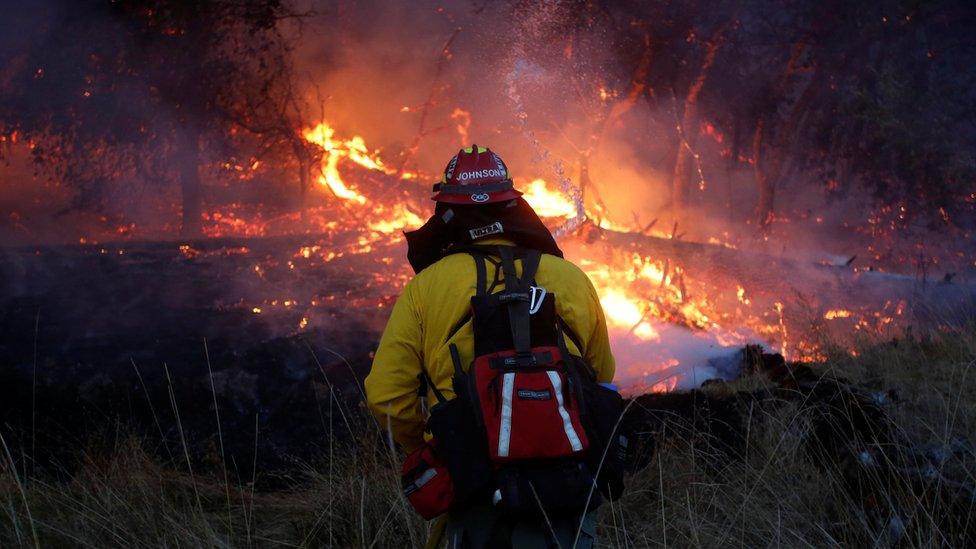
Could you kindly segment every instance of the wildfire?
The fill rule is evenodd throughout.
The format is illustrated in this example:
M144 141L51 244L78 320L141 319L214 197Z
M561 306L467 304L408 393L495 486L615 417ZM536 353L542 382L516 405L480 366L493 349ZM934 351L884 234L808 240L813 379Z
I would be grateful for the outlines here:
M576 206L568 197L561 193L548 188L545 180L536 178L524 186L520 186L524 193L523 197L533 208L540 217L553 217L572 218L576 213Z
M304 131L303 135L306 140L321 147L324 153L321 164L321 174L318 179L320 184L329 188L335 196L348 202L363 206L367 204L367 197L358 190L356 186L347 183L340 172L340 162L347 160L366 170L405 180L418 179L418 174L406 171L401 172L387 165L375 150L370 150L363 137L356 135L348 139L336 139L336 131L328 122L324 121ZM391 206L376 203L371 205L370 215L363 220L370 231L381 234L394 234L402 229L419 226L423 223L423 219L401 203L396 203ZM372 249L372 243L364 239L361 243L360 253L366 253Z
M356 135L347 140L335 139L335 130L326 120L311 128L307 129L302 134L308 142L318 145L324 152L321 168L322 173L318 179L319 183L327 187L339 198L357 203L361 205L366 203L366 197L356 190L356 188L346 183L339 171L339 164L341 160L347 159L368 170L380 172L387 175L397 175L397 170L386 165L381 159L376 151L370 151L363 137ZM417 175L409 171L398 174L401 179L414 179Z
M646 340L660 340L660 335L646 319L646 311L642 311L640 303L630 297L622 290L618 288L605 288L602 292L598 292L601 296L600 300L609 325L631 330L636 336Z
M746 292L744 287L738 285L736 295L739 302L745 305L750 305L751 301L746 296Z
M629 391L672 391L687 372L686 368L703 360L702 355L686 355L682 345L710 349L710 354L756 340L778 348L789 360L815 360L824 356L822 349L791 316L802 309L759 286L713 280L705 273L690 274L674 259L601 246L598 239L562 237L559 244L591 279L604 311L615 349L628 348L618 370ZM297 270L369 260L381 268L372 270L367 283L393 296L410 278L396 246L402 239L400 231L422 225L423 192L412 181L421 175L392 167L360 135L344 138L326 121L304 130L303 137L323 150L318 183L339 199L307 210L302 220L306 228L329 236L294 247L279 265L263 260L252 266L256 278L270 280L277 269ZM234 203L220 211L204 214L210 236L233 234L247 236L271 234L298 220L297 213L274 218ZM552 226L577 217L579 210L572 197L540 177L515 181L529 205ZM315 323L316 309L336 299L334 294L301 299L271 297L240 305L263 319L287 313L291 329L305 330ZM894 302L879 311L824 307L823 320L848 320L841 324L858 333L883 333L905 309L905 302ZM672 227L656 227L635 221L629 225L610 219L607 211L585 212L600 229L641 234L664 240L681 238ZM468 112L456 108L451 117L463 141L471 121ZM356 305L384 309L389 301L363 297ZM707 239L707 244L735 250L727 235ZM244 174L257 168L254 162L224 166ZM201 252L186 245L179 250L188 260L199 256ZM385 188L381 185L404 184L408 186Z
M322 173L318 178L319 183L326 186L339 198L356 202L360 204L365 204L366 198L346 184L339 172L338 167L339 161L344 158L351 158L350 150L355 147L364 145L362 139L356 136L351 140L344 142L333 141L335 130L324 121L313 128L304 132L304 136L307 141L319 145L325 152L322 162ZM357 154L355 158L361 158L362 154Z
M469 137L469 130L472 120L470 112L456 107L451 114L451 118L456 124L455 128L458 134L461 145L463 147L467 146L470 142Z
M609 325L626 330L631 334L643 340L654 341L662 339L659 332L654 326L654 322L683 325L694 330L709 330L720 345L736 345L745 342L745 336L733 330L725 329L712 319L722 316L712 311L716 308L703 296L694 297L688 294L683 272L680 268L668 266L666 262L653 260L634 253L621 258L597 261L587 258L580 260L581 266L593 282L599 296Z
M390 208L385 208L379 207L379 211L375 212L380 214L387 213L379 220L369 223L369 229L376 232L385 234L394 233L408 227L416 227L422 225L424 221L416 214L401 204L397 204Z

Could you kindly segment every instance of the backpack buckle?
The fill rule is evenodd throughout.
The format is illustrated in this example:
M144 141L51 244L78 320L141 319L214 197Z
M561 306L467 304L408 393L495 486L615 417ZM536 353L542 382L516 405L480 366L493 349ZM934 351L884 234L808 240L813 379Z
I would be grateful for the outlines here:
M520 367L534 366L538 364L538 360L535 354L530 351L523 353L517 353L513 356L504 357L501 361L505 368Z
M520 301L531 302L532 298L529 293L525 292L504 292L497 295L500 303L507 303L515 301Z

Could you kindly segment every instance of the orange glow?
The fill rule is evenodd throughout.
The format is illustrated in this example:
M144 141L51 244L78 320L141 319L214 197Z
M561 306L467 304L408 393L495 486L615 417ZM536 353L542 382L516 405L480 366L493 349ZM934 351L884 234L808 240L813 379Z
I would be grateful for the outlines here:
M469 129L472 121L470 112L456 107L452 112L450 116L456 125L455 128L458 134L461 147L466 147L470 143L469 136Z
M322 147L325 152L322 162L322 173L318 178L319 183L326 186L339 198L352 201L364 205L367 199L345 183L340 174L338 168L339 161L343 158L350 157L349 148L343 148L343 143L333 141L335 130L324 122L309 130L305 131L304 136L306 140ZM353 145L361 144L361 139Z
M670 240L682 239L684 233L696 233L666 222L648 224L649 213L612 218L608 206L589 204L592 209L585 212L595 230L559 235L559 244L591 280L604 311L614 345L632 345L636 350L627 361L618 361L618 376L627 380L626 392L668 391L687 386L682 380L693 359L681 354L674 339L688 338L683 344L719 349L758 341L784 354L788 361L818 361L826 356L818 335L798 321L809 322L808 310L828 321L850 319L846 322L818 323L818 329L877 335L898 326L908 304L894 299L878 311L812 298L811 309L796 301L790 292L739 276L733 264L728 270L703 268L693 256L669 252ZM399 159L385 158L360 135L344 134L325 121L302 131L304 138L322 149L316 188L336 196L306 209L301 228L316 239L295 242L279 264L256 257L252 276L267 281L274 280L275 268L297 271L332 263L331 267L353 264L362 271L364 282L393 297L411 276L402 256L403 238L401 231L422 225L430 211L426 183L437 178L428 173L402 171ZM262 236L283 232L281 228L299 224L298 212L269 216L263 209L249 210L247 204L227 204L203 215L207 236ZM530 172L515 182L527 201L552 230L578 215L577 205L564 189L572 189L573 180L556 185ZM278 295L237 305L264 318L287 314L288 329L306 330L320 321L314 310L344 297L324 294L297 298ZM467 146L472 121L470 112L454 107L445 129ZM728 234L698 235L695 244L724 252L749 243L736 242ZM224 169L247 177L261 166L257 160L245 158L226 162ZM634 235L633 246L602 245L608 230ZM360 299L355 306L373 308L382 316L393 301L373 297ZM206 254L183 244L179 251L186 260ZM724 137L706 122L701 131L722 144ZM642 248L639 234L660 239ZM613 91L602 90L610 98Z
M327 187L339 198L359 204L366 204L366 197L357 191L355 187L346 183L339 171L339 164L341 160L347 159L368 170L380 172L386 175L393 175L397 173L396 169L387 166L375 151L370 151L363 137L356 135L347 140L335 139L335 129L324 121L304 131L303 135L306 140L322 148L324 152L321 167L322 174L318 178L319 183ZM410 172L400 173L400 179L414 179L417 174Z
M533 180L526 185L517 187L524 193L523 198L529 203L540 217L559 217L570 218L576 215L576 207L570 198L558 191L550 190L545 180L538 178Z
M632 329L634 334L644 340L659 340L660 336L645 318L645 314L641 309L639 303L631 299L619 289L611 288L600 292L600 300L607 319L608 325L628 329Z
M368 224L370 230L380 233L387 234L402 230L406 228L416 228L423 224L424 220L414 213L400 204L396 204L392 208L382 209L375 213L386 214L379 220Z

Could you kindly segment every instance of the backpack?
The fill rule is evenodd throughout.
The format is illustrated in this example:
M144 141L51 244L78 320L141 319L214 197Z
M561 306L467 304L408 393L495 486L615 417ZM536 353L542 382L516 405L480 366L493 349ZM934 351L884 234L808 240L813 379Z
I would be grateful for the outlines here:
M617 431L623 400L617 392L596 382L593 370L583 359L568 352L564 338L577 339L556 313L556 295L535 284L534 278L541 259L541 252L508 246L471 246L455 251L470 254L476 263L477 281L469 315L459 321L451 335L471 320L474 333L475 358L466 370L462 366L456 346L449 345L455 372L452 381L456 398L447 401L423 373L421 394L430 386L438 402L431 409L426 427L433 440L408 458L412 468L404 468L403 482L407 499L426 517L489 499L505 514L522 516L581 511L596 508L604 497L614 501L623 490L623 454L627 442ZM432 470L441 477L427 492L417 485L417 479L432 478ZM486 264L495 263L495 279L489 285ZM523 276L516 275L515 258L522 259ZM504 288L496 293L500 273L504 274ZM418 468L415 456L423 454L423 467ZM451 490L443 489L449 477Z

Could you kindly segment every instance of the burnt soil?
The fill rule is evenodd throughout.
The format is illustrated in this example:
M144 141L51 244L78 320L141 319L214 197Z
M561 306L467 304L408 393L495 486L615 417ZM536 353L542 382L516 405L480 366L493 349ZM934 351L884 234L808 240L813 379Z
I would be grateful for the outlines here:
M219 446L216 408L228 463L243 464L238 472L250 479L252 462L262 471L288 469L301 459L314 457L332 440L352 440L349 431L362 428L361 381L369 367L391 298L390 288L362 273L383 272L382 254L359 255L350 252L329 260L295 254L303 246L316 244L315 237L285 237L242 241L222 239L188 243L169 242L39 247L0 251L0 424L12 453L31 456L37 466L69 472L80 458L78 450L105 439L134 433L157 443L160 456L182 458L181 437L195 460L208 461Z

